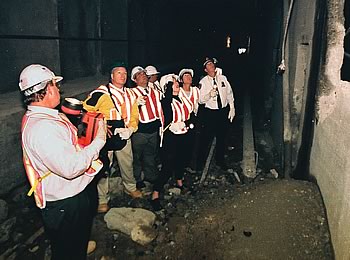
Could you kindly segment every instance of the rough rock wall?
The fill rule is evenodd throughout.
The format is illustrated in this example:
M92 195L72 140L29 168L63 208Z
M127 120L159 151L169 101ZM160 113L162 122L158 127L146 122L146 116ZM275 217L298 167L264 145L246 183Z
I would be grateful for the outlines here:
M1 123L0 130L0 161L2 166L0 170L0 196L5 195L14 188L26 182L23 172L20 133L21 118L24 111L18 89L18 79L20 71L27 65L33 63L40 63L46 65L57 74L63 76L67 87L71 86L75 89L66 89L63 94L73 93L77 95L92 90L97 84L85 82L92 77L101 77L98 71L106 71L112 61L128 59L128 23L127 0L109 1L76 0L72 1L68 0L35 0L28 2L16 0L12 1L0 1L0 32L0 119ZM98 84L106 83L108 78L104 77L103 83L98 80ZM77 84L71 85L72 80L78 80Z
M0 93L4 93L12 91L17 91L18 81L18 76L22 68L33 62L46 64L60 73L60 60L59 53L57 7L56 1L51 0L47 1L38 0L28 1L12 0L14 1L0 1L0 61Z
M350 151L349 147L350 141L350 135L347 133L350 127L350 82L340 81L340 70L343 59L343 41L345 32L343 12L344 8L344 0L328 0L327 12L328 16L327 20L326 31L327 44L325 56L325 62L320 79L316 115L318 120L315 124L313 142L310 161L310 173L316 178L323 196L324 202L327 210L328 218L336 259L350 259L350 235L348 231L350 230L350 202L349 198L350 194Z

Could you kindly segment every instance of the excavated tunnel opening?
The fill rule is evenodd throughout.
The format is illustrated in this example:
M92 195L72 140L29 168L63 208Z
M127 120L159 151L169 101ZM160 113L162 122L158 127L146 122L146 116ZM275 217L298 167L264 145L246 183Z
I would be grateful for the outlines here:
M323 245L314 252L320 256L326 255L333 259L327 235L327 226L317 188L310 183L300 183L284 179L283 109L282 76L276 74L281 55L281 37L285 21L283 15L286 8L279 0L260 1L256 0L218 0L214 2L193 0L124 1L117 15L124 22L117 25L121 38L114 38L110 18L112 9L103 1L98 1L91 7L99 10L88 19L80 3L58 0L57 5L57 36L19 36L16 40L57 41L58 55L53 56L61 61L53 64L66 76L67 84L63 88L63 97L77 96L83 99L89 91L88 86L104 83L109 74L108 67L113 60L127 60L129 72L134 65L155 65L163 74L176 73L183 68L193 68L195 86L204 75L202 64L206 56L218 58L218 65L231 83L235 95L236 117L229 130L226 155L231 171L224 172L212 165L206 180L199 184L200 176L190 172L186 173L192 185L192 194L186 197L175 194L168 185L164 205L166 210L158 214L152 228L160 231L155 241L146 246L134 243L128 235L108 230L101 214L96 216L92 238L98 241L98 250L87 259L99 257L142 259L153 259L173 257L180 259L211 259L215 258L238 259L249 257L246 248L265 250L265 256L272 259L280 253L286 255L290 252L295 252L295 257L304 256L312 246ZM20 259L48 259L51 253L40 220L40 215L33 205L28 206L28 198L16 204L21 206L10 211L33 217L28 221L24 218L19 220L15 235L1 246L0 256L13 257ZM309 202L308 215L302 215L301 223L311 215L310 223L321 222L318 226L311 226L315 236L326 240L312 245L307 243L300 244L304 251L297 252L293 249L294 243L283 243L283 232L277 232L281 237L278 252L274 253L275 247L255 240L267 235L265 241L269 241L277 226L282 228L295 204L290 204L291 199L300 203L316 198L318 206ZM110 204L112 208L151 208L148 199L134 200L113 190ZM243 166L244 150L249 150L250 165L256 169L254 178L245 178ZM72 34L68 27L73 24L73 15L81 21ZM102 26L90 32L90 23L83 23L84 19ZM253 210L255 204L267 211L262 214ZM97 78L80 78L93 75L96 71L103 73ZM32 230L30 235L20 233L22 229ZM300 153L307 161L309 150L305 148L306 154ZM300 218L296 209L297 214L292 214L292 220ZM115 177L113 185L122 186ZM119 176L117 162L114 173ZM296 235L293 239L298 242L302 240ZM233 249L239 241L241 247ZM249 132L250 137L244 136L245 131ZM74 15L68 12L76 8ZM280 215L280 208L286 211ZM99 17L102 12L107 15ZM5 198L10 200L11 194ZM84 89L79 87L84 84Z

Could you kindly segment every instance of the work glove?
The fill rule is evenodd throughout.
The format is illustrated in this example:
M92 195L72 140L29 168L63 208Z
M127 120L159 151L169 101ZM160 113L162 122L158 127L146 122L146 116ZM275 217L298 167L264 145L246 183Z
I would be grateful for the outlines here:
M235 108L234 107L230 107L230 110L228 116L229 121L232 122L234 117L235 117Z
M138 106L142 106L146 104L146 101L144 96L140 96L137 98L137 102Z
M169 128L170 131L176 134L176 133L180 131L186 127L186 124L183 122L175 122L177 123L172 123Z
M122 140L126 140L129 139L133 132L133 128L129 127L131 128L125 127L127 128L116 128L114 132L115 136L116 134L120 134L119 135Z

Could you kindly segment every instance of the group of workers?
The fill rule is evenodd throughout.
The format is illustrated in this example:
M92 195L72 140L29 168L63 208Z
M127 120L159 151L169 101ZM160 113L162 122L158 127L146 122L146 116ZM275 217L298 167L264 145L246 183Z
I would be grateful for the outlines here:
M201 103L201 134L197 158L197 168L203 168L209 144L216 135L216 164L225 170L226 166L224 158L226 132L235 115L233 91L229 82L220 69L216 67L217 59L207 57L202 66L207 75L201 79L197 87L193 85L193 69L183 69L177 74L167 74L158 79L159 73L154 66L148 66L144 69L140 66L134 67L131 72L131 79L136 85L131 88L125 86L128 78L127 67L121 62L114 64L111 69L109 82L94 89L82 103L84 110L89 113L102 114L104 117L96 117L95 133L90 143L82 145L79 141L78 127L71 122L65 114L59 111L60 98L59 85L62 78L43 65L35 64L27 66L20 75L19 85L27 110L22 121L22 145L25 169L34 194L36 205L41 209L45 230L51 242L52 259L85 259L90 245L89 239L94 211L102 213L109 211L109 182L108 174L115 158L118 164L125 192L133 198L142 198L146 181L152 184L151 206L156 211L161 209L160 194L171 176L175 178L176 186L184 192L184 169L191 160L195 143L195 133L198 111ZM94 205L90 190L96 175L97 181L98 205ZM157 161L160 157L162 170L158 171Z

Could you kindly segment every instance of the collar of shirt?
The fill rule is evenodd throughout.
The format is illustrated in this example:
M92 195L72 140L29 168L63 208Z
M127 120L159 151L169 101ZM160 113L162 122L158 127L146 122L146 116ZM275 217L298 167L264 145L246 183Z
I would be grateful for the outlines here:
M218 77L217 79L216 75L213 77L212 77L208 75L207 76L209 81L214 87L214 79L216 83L217 86L218 84Z
M109 83L109 86L117 91L118 91L123 94L124 94L125 91L124 90L125 87L119 88L115 86L111 83Z
M141 91L144 96L148 95L150 91L149 88L150 90L149 86L146 87L138 86L139 90Z
M42 113L57 117L59 117L59 111L57 109L47 108L48 107L34 106L30 105L27 107L28 111L36 113Z

